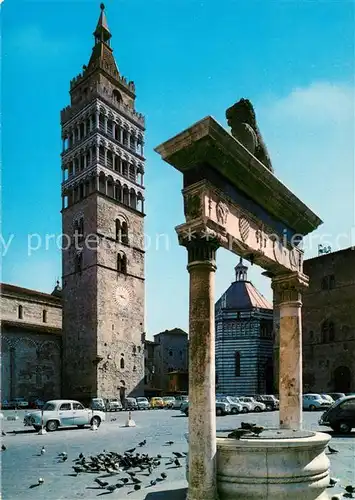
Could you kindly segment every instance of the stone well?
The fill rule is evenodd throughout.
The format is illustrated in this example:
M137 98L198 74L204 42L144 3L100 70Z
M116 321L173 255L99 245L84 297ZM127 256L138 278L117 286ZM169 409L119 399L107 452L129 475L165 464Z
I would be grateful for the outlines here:
M262 433L263 437L243 438L239 440L217 436L217 487L219 500L328 500L326 489L329 484L329 460L325 452L326 447L331 437L325 433L302 431L275 430L267 430ZM185 474L188 481L188 466Z

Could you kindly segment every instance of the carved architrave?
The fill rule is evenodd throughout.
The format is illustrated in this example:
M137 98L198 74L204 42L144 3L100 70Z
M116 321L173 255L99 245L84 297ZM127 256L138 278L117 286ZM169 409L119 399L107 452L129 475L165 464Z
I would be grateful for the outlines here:
M239 229L241 238L243 242L246 242L248 238L250 229L250 223L246 217L242 216L239 219Z
M196 194L187 194L184 198L184 210L185 216L187 221L193 219L200 217L202 214L202 205L200 195Z
M256 232L255 234L257 243L259 246L259 251L263 253L266 247L268 239L268 237L264 230L264 226L262 225Z
M280 264L283 262L283 246L279 239L277 238L275 238L273 242L273 252L275 260Z
M229 212L229 209L226 203L219 201L216 206L216 213L217 221L222 225L226 225Z
M289 251L289 259L292 270L297 271L301 271L301 269L299 269L299 253L295 248Z

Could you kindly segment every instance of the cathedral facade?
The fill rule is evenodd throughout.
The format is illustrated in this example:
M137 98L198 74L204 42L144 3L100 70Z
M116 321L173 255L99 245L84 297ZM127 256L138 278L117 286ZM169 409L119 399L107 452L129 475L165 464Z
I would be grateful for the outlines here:
M94 35L94 45L88 65L83 67L83 72L70 82L70 105L61 111L63 149L62 154L62 214L63 246L62 262L63 270L63 395L85 401L98 395L105 398L143 395L144 373L144 295L145 290L144 271L144 117L135 110L135 84L122 76L114 59L109 30L103 5Z

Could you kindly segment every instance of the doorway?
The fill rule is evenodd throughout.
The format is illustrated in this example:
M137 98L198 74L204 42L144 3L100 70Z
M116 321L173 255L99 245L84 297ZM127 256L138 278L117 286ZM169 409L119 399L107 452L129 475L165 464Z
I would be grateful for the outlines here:
M346 393L350 392L351 388L351 373L350 369L346 366L339 366L341 367L336 368L334 372L334 392L339 392Z

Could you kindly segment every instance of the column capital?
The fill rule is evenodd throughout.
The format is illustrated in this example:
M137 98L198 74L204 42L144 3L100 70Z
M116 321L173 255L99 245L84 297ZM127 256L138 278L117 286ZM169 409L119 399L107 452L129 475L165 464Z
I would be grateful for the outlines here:
M300 305L302 304L301 299L301 294L308 286L309 280L308 276L302 273L296 272L286 273L279 275L273 276L271 285L274 292L274 303L278 304L288 302L296 302Z
M179 225L178 236L179 244L186 247L188 254L188 271L193 266L211 266L216 271L216 252L220 245L218 239L214 233L207 230L200 231L192 231L191 228L183 228Z

